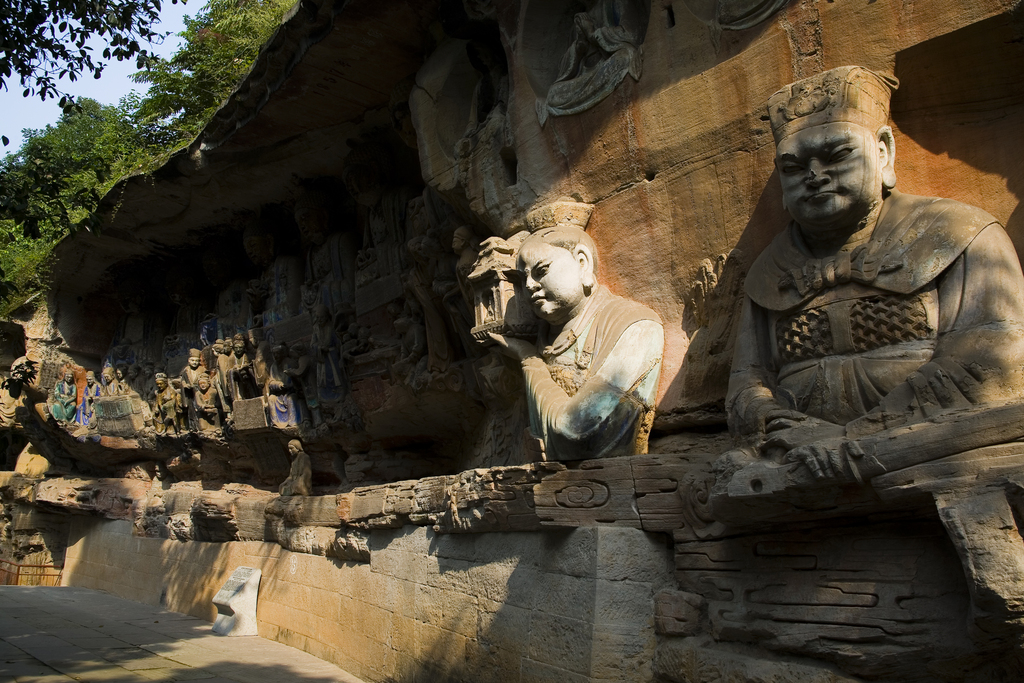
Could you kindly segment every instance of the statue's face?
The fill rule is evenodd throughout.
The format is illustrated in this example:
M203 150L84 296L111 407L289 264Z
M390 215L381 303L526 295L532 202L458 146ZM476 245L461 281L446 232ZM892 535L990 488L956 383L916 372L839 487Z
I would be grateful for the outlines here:
M66 372L63 379L65 383L73 383L74 379L73 373L69 372Z
M525 288L534 311L538 316L551 324L560 325L569 321L581 312L586 300L583 282L584 273L590 266L589 258L579 249L572 252L564 248L541 242L525 243L519 252L517 268L525 277Z
M776 163L781 181L785 206L806 235L826 237L839 232L853 230L882 198L882 172L891 160L891 151L873 131L860 125L846 122L836 122L810 127L784 138L777 146Z
M320 245L324 244L327 238L328 230L328 212L326 208L307 208L295 211L295 219L297 224L304 239L315 245Z
M163 378L157 378L156 381L156 386L157 390L161 392L167 388L167 380Z
M455 253L459 254L470 246L470 244L464 232L460 229L453 234L452 245L452 249Z
M206 392L210 387L210 381L206 378L201 378L198 383L198 387L202 392Z
M244 353L245 349L245 345L243 341L239 341L233 343L233 348L235 355L241 357Z
M273 261L274 255L274 241L272 236L268 235L252 236L245 239L243 243L244 249L248 257L253 264L259 267L266 267Z
M94 373L90 372L86 376L86 381L88 386L92 386L96 383L96 379Z
M188 360L188 364L190 368L194 370L198 368L200 364L200 358L195 356L190 356Z
M376 205L382 196L382 186L376 168L367 164L361 164L346 170L343 176L346 187L351 195L359 205L370 207Z

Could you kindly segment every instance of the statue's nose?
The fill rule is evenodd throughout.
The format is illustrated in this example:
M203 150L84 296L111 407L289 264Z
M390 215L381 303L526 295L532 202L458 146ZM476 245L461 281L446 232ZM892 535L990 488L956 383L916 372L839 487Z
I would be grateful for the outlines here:
M823 165L818 160L811 160L810 164L808 165L807 174L805 182L814 186L818 187L830 181L827 174L824 173Z

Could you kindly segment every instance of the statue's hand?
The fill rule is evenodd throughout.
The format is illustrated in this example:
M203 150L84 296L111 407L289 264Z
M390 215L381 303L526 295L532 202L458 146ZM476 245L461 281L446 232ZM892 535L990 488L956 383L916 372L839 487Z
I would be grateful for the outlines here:
M497 343L499 349L506 355L520 361L537 356L536 348L535 344L514 337L489 333L489 337Z
M781 450L787 452L797 447L827 439L839 438L845 436L845 427L840 425L822 420L799 412L788 410L776 410L768 414L766 422L766 439L764 443L765 450Z
M843 446L845 439L832 438L800 446L789 451L784 458L788 462L803 463L816 479L833 479L841 481L852 481L856 478L848 462Z

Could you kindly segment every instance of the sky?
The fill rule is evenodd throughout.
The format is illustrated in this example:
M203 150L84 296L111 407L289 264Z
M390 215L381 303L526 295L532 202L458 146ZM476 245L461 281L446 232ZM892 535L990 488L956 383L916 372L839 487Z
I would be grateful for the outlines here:
M27 128L38 129L54 123L59 119L61 112L57 99L40 100L38 96L22 97L23 89L16 78L9 85L9 90L0 90L0 132L11 140L7 148L0 147L0 154L17 151L23 140L21 131ZM107 64L98 80L89 75L74 82L62 79L59 88L77 97L84 96L94 99L103 104L115 104L133 89L145 92L147 85L133 83L129 77L137 71L134 60L120 62L113 60ZM171 34L160 44L151 45L146 48L163 57L168 57L175 52L182 40L175 35L184 30L183 18L187 9L181 0L176 4L164 0L160 16L160 23L154 27L157 32ZM199 13L204 4L203 0L191 0L187 11L192 17ZM104 45L98 41L92 41L93 53L99 56Z

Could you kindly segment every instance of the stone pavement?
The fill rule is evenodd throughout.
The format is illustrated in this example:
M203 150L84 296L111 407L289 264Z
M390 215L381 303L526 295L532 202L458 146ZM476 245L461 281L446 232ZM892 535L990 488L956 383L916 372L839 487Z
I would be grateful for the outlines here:
M205 683L362 683L360 679L305 652L258 637L223 637L212 634L210 622L83 588L0 586L0 683L65 683L76 681L103 683L142 683L150 681L182 681L201 680Z

